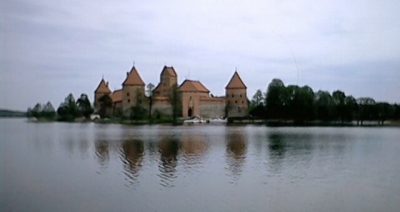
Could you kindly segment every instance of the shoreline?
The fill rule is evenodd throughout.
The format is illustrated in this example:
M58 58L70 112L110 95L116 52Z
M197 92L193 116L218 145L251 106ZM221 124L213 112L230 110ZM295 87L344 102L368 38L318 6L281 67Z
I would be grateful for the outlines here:
M364 121L363 125L357 125L357 121L340 123L335 122L313 121L298 123L293 121L273 120L256 120L244 119L242 120L232 120L226 123L217 123L220 125L234 126L247 125L264 125L270 127L400 127L400 121L385 121L383 125L375 121ZM195 125L193 126L202 125L213 125L213 123L203 123L185 124L183 119L178 119L176 123L174 124L172 120L139 120L135 121L131 120L111 119L99 119L93 120L81 119L73 121L45 120L47 119L37 119L22 117L0 117L6 119L26 119L27 122L34 123L49 123L53 122L66 123L85 123L108 124L138 125L155 125L160 124L179 125Z

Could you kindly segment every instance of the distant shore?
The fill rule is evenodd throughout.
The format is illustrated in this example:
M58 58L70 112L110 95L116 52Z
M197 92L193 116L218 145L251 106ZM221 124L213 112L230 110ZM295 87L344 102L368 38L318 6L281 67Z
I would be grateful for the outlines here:
M362 125L357 125L357 121L340 123L341 122L334 122L312 121L299 123L294 121L272 120L250 119L241 119L240 121L236 120L231 120L227 123L222 125L264 125L272 127L400 127L400 121L385 121L383 125L375 121L364 121ZM87 123L110 124L140 125L163 124L169 124L173 125L173 120L136 120L114 119L98 119L94 120L86 119L77 119L74 121L65 122L67 121L52 120L40 119L21 117L0 117L3 118L25 118L28 122L37 123L48 123L52 122L69 123ZM180 125L184 124L184 119L178 119L174 125ZM206 125L209 123L199 123L197 124L191 124L194 125Z

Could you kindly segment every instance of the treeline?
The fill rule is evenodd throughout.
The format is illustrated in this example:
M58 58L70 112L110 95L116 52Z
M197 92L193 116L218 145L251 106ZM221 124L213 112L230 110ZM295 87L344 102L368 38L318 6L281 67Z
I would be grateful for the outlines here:
M26 113L25 112L10 110L4 109L0 109L0 117L26 117Z
M38 119L50 120L69 121L73 121L77 118L84 117L88 119L93 112L93 108L87 95L82 93L80 97L75 101L73 94L69 94L56 110L50 102L45 103L47 104L42 104L38 103L32 108L28 108L27 113L27 117L34 117Z
M390 104L386 102L377 102L373 99L368 97L358 98L357 99L350 95L346 95L343 91L337 90L331 94L327 91L320 90L315 92L308 86L301 87L296 85L291 85L285 86L281 79L273 79L269 85L266 93L264 95L259 89L255 94L250 102L250 115L254 117L263 118L273 120L290 120L298 123L302 123L315 120L327 122L337 122L342 123L354 121L362 125L364 121L377 121L382 124L388 120L400 120L400 106L396 104Z

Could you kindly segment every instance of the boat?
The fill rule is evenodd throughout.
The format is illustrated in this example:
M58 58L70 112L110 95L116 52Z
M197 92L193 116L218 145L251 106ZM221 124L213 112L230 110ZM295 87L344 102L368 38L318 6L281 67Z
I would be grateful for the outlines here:
M215 118L213 119L209 119L208 122L211 123L227 123L227 119L225 118L226 119L220 118Z
M198 117L195 117L191 119L184 120L184 123L205 123L207 122L203 119Z

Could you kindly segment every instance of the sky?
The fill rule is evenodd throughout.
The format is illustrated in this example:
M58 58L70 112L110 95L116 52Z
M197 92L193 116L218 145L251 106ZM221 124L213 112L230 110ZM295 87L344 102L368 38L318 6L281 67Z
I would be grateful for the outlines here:
M146 83L158 84L160 73L164 65L173 66L178 74L178 82L188 79L199 80L215 95L224 95L226 85L236 69L248 88L247 94L250 99L258 88L265 92L272 79L279 78L286 84L309 85L314 91L323 90L331 92L339 90L355 97L371 97L377 101L400 103L400 1L396 0L339 0L335 1L321 0L249 0L245 1L211 0L172 1L88 0L83 1L69 0L15 0L1 1L0 40L0 108L25 110L38 102L43 103L50 101L56 108L70 92L77 98L85 92L93 102L94 91L104 75L112 90L119 89L133 63Z

